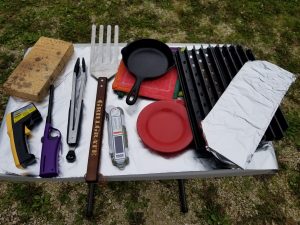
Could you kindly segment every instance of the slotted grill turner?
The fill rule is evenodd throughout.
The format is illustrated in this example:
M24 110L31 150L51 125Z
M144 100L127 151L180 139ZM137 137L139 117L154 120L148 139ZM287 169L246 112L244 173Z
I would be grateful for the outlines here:
M99 41L96 45L96 32L97 30L96 25L92 25L91 44L90 69L90 74L98 81L93 124L92 132L89 155L86 177L85 178L86 182L93 183L98 181L98 174L100 157L102 141L105 112L106 92L108 79L114 75L117 71L119 63L118 60L118 56L119 52L118 47L119 27L116 25L114 28L114 44L111 43L111 27L109 24L106 29L106 44L103 44L104 30L104 26L102 25L99 26Z

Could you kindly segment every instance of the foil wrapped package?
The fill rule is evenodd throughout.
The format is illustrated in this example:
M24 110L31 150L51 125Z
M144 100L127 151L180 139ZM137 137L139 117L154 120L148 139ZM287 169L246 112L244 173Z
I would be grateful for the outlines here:
M295 75L273 64L266 61L252 61L245 64L231 82L216 104L203 121L202 126L210 149L217 157L221 155L221 157L235 164L241 168L246 169L251 160L254 153L257 148L281 101L290 86L296 79Z

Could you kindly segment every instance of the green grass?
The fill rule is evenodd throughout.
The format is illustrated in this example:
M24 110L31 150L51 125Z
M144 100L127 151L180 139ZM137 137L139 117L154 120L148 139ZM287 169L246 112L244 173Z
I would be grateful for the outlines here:
M292 172L291 172L289 176L288 183L290 188L294 194L296 198L298 208L299 206L300 208L300 190L299 192L300 188L300 169L297 170Z
M287 131L287 136L295 145L298 150L300 150L300 112L299 110L297 111L292 111L287 114L287 119L289 122L289 127Z
M186 189L189 206L189 213L184 215L179 212L177 181L143 182L111 182L98 188L95 202L95 217L89 221L84 218L87 188L85 184L63 183L50 184L46 183L18 183L4 182L0 183L0 224L10 224L14 221L19 224L43 224L47 223L54 224L213 224L300 224L300 132L300 80L298 79L291 87L282 104L282 109L290 126L283 140L274 142L281 171L273 176L240 177L212 179L196 179L187 181ZM213 0L199 1L195 0L185 1L176 0L148 1L135 0L85 1L47 1L19 0L13 1L1 0L0 8L0 120L2 120L8 97L3 91L2 85L21 60L25 49L33 45L41 35L78 43L89 43L91 24L120 24L120 41L126 42L143 37L155 38L167 42L230 43L236 43L252 49L257 58L270 61L296 74L300 75L300 16L300 0L281 1L277 0L246 1L236 0L217 1Z
M201 192L199 192L199 197L203 200L204 204L200 212L196 212L197 217L200 219L204 219L208 224L213 225L217 225L221 224L224 225L228 225L232 223L229 218L229 217L226 213L223 206L217 201L218 199L217 188L215 185L211 184L206 185L204 182L203 188Z
M267 224L274 222L277 224L286 224L287 220L287 218L282 209L282 205L283 205L287 202L278 190L278 193L273 193L273 189L272 191L268 186L267 182L259 191L259 196L262 202L262 203L256 205L255 208L256 209L258 213L255 215L250 217L248 220L250 220L252 224L256 224L260 223Z
M17 209L20 223L28 223L32 219L36 217L42 217L48 220L53 220L53 214L51 213L53 206L51 203L49 194L43 190L43 188L32 183L12 183L7 186L7 191L3 197L2 195L2 201L0 202L0 206L3 210L17 202Z

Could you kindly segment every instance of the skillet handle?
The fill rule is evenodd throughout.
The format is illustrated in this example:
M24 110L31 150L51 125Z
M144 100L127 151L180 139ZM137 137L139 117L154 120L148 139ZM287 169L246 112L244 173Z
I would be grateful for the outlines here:
M137 78L132 88L128 94L126 100L126 102L128 105L132 105L136 102L138 95L141 83L143 79L139 78Z

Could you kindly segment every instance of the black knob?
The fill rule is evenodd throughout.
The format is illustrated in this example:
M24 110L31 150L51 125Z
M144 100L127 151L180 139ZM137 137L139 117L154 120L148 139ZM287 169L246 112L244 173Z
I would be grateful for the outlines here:
M76 159L75 151L74 150L70 150L67 154L66 158L68 162L73 163Z

